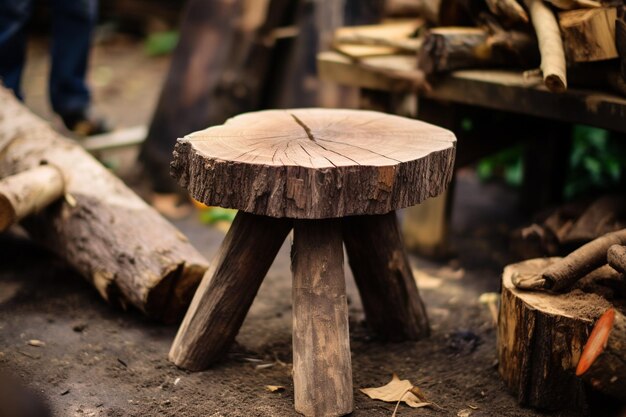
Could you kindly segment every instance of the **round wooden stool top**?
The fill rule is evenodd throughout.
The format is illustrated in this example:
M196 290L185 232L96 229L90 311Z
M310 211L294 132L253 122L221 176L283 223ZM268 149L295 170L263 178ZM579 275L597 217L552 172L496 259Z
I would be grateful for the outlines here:
M198 200L210 205L236 209L260 215L306 219L327 218L369 214L383 214L393 210L417 204L444 191L452 176L456 142L453 132L420 121L371 111L328 109L295 109L291 110L270 110L244 114L231 118L224 124L193 133L178 140L171 166L172 175Z

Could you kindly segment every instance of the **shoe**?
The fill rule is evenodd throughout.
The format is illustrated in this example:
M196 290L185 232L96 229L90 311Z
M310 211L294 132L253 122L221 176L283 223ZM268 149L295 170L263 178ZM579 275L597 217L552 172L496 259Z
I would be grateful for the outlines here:
M78 112L59 114L66 128L78 136L83 137L105 133L109 132L112 130L105 120L102 118L95 117L91 115L86 111L80 111Z

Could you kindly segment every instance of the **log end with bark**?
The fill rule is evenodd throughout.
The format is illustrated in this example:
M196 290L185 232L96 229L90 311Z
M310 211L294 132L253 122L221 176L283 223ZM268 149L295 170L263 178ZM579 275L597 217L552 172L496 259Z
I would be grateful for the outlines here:
M0 180L0 233L10 226L20 221L27 216L40 211L62 196L66 190L62 173L58 168L48 165L43 165Z
M520 404L546 410L568 409L585 407L586 401L583 384L574 374L585 343L595 320L610 306L608 301L596 294L587 293L577 290L564 294L554 294L521 290L515 287L513 281L517 275L536 275L545 268L557 262L559 258L534 259L506 266L502 280L502 294L498 325L497 345L499 362L499 372L508 388L516 395Z

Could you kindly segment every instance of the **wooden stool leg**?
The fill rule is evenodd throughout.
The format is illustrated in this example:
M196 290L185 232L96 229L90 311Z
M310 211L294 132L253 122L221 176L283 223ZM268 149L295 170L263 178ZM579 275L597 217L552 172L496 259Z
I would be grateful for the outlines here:
M392 341L415 340L429 335L429 326L426 311L418 291L399 231L395 212L382 215L356 216L343 218L343 235L350 266L360 293L368 324L381 338Z
M341 233L341 224L339 220L301 220L294 223L294 242L292 250L293 290L293 363L295 402L295 410L307 416L341 416L352 412L353 406L352 378L348 323L348 313L343 266L343 251Z
M292 226L291 220L273 218L240 212L236 216L217 254L198 288L169 352L169 359L178 366L190 370L200 370L205 369L225 352L233 342L259 288L261 283Z

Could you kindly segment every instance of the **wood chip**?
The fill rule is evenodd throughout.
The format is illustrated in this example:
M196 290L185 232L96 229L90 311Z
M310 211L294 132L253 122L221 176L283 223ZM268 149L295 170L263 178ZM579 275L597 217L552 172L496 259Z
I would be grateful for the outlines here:
M28 345L36 347L42 347L46 345L45 342L42 341L37 339L32 339L27 342Z
M285 390L285 388L284 386L272 385L266 385L265 388L270 392L280 392Z

